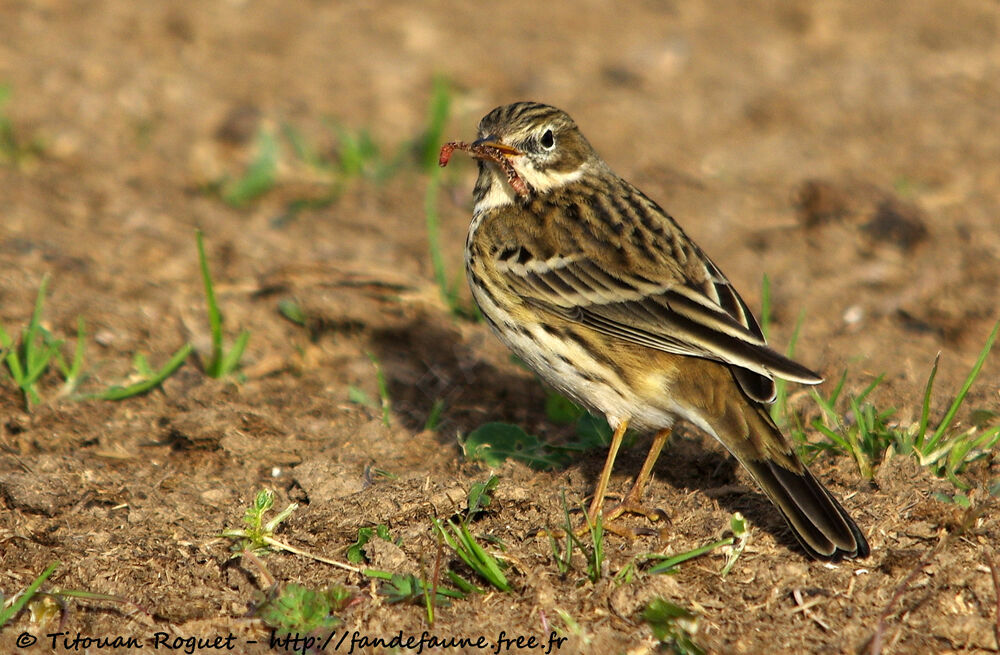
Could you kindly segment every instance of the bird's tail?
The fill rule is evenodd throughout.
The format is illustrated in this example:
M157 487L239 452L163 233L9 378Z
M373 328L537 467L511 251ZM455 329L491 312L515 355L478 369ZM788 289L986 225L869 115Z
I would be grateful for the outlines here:
M802 546L813 558L836 561L845 558L863 558L869 555L870 547L861 530L831 493L810 473L795 453L769 415L765 406L744 397L735 403L730 402L724 415L713 428L719 428L730 433L725 435L716 430L720 439L746 468L761 488L778 509Z

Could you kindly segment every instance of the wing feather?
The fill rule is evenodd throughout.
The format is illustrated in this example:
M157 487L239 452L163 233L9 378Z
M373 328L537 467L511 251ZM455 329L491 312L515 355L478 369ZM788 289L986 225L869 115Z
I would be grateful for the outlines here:
M823 381L820 376L768 347L758 324L749 308L718 268L698 251L703 267L700 283L692 283L690 276L667 275L663 280L650 279L648 273L633 275L598 265L597 259L580 252L541 259L521 257L495 260L496 270L517 294L536 307L589 327L604 334L636 344L674 354L712 359L732 366L737 380L748 395L763 402L774 398L774 376L811 385Z

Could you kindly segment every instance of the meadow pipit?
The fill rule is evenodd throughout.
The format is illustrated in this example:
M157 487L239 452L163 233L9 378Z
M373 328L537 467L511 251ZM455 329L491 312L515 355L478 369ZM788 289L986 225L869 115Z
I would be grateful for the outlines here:
M686 420L716 438L742 463L780 512L806 551L815 558L867 557L870 547L859 528L833 496L805 467L773 421L765 405L775 399L775 377L807 384L821 383L822 377L768 347L756 319L726 277L665 211L608 167L565 112L545 104L522 102L494 108L479 124L477 142L451 142L442 148L440 163L445 166L455 148L469 152L478 162L473 215L465 250L468 279L476 302L496 335L549 385L591 411L605 415L615 434L588 513L611 521L626 511L655 516L641 507L641 497L656 460L676 419ZM604 513L603 504L616 454L628 427L655 432L651 449L633 486L618 506Z

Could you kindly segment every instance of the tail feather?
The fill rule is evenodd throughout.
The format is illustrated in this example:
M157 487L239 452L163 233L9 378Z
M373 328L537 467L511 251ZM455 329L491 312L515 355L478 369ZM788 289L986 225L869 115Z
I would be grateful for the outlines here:
M870 547L863 533L837 500L806 468L771 418L765 407L742 394L730 396L723 402L724 409L710 422L720 440L740 461L780 512L802 546L813 558L836 561L845 558L862 558L869 555Z
M862 532L846 511L825 487L804 467L799 471L792 471L771 460L747 460L742 462L769 498L779 510L795 536L806 551L815 558L837 561L843 558L863 558L869 556L870 548Z

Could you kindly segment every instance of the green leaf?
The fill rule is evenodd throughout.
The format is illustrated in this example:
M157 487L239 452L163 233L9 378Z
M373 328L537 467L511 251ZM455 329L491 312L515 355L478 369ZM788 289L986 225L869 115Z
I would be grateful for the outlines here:
M528 434L518 426L506 423L492 422L483 425L471 432L462 443L464 454L469 459L482 461L491 467L498 467L509 458L524 462L533 468L545 470L557 467L565 461L565 457L550 451L536 436Z
M273 188L276 180L278 157L278 144L276 136L272 130L265 128L261 128L257 135L255 146L256 150L254 158L241 178L228 185L223 195L223 200L231 206L239 208L244 207Z
M177 370L181 367L194 348L188 342L180 348L160 370L155 372L148 378L127 386L112 386L103 391L86 397L107 400L121 400L146 393L159 386ZM150 368L141 355L137 355L137 362L142 369L148 372Z
M363 548L374 536L388 542L393 543L388 527L383 524L374 527L363 527L358 529L358 536L356 542L347 549L346 554L349 561L356 564L365 563L367 559L364 553Z
M491 492L495 489L499 482L499 477L493 474L485 483L476 483L471 486L468 496L468 510L466 516L470 520L492 502Z
M278 312L285 318L292 322L301 326L305 326L307 322L307 315L300 305L295 301L286 299L278 302Z
M691 633L695 628L697 616L689 611L661 598L655 598L647 606L642 613L642 617L650 626L655 637L659 640L673 646L674 652L686 655L704 655L705 651L694 643Z
M414 575L392 574L388 581L383 584L379 591L382 595L386 596L389 603L412 602L424 603L425 584ZM435 604L447 606L452 598L461 599L465 597L464 593L438 586L436 593Z
M257 612L263 622L270 627L293 633L307 634L320 630L327 630L342 622L332 613L345 607L352 594L345 588L338 585L320 590L314 590L298 584L291 583L282 586L278 594L257 607Z
M603 417L599 417L589 413L584 413L577 421L576 430L579 444L583 445L587 449L596 449L606 447L609 445L614 432Z
M369 395L365 391L354 385L349 385L348 390L348 398L350 402L368 407L376 407L376 405Z
M680 564L705 554L719 547L734 544L734 538L728 538L713 542L704 546L672 556L662 555L652 555L647 558L661 560L660 563L652 567L649 571L650 574L655 574L674 573L676 567Z
M545 404L545 411L547 417L551 422L564 425L573 423L582 417L585 412L585 410L578 406L572 401L559 393L553 392L549 392L546 397Z

